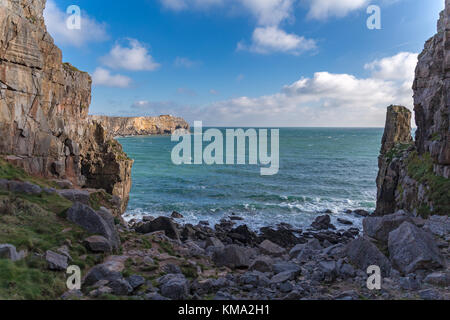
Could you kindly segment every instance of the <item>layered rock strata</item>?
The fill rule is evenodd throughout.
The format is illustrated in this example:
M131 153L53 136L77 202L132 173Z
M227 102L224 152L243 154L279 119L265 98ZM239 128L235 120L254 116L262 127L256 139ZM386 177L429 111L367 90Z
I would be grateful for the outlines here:
M121 199L121 212L125 209L131 184L130 177L132 162L123 152L121 146L111 139L99 122L88 118L89 107L91 98L91 76L62 61L62 54L47 31L43 16L46 0L5 0L0 2L0 136L0 154L7 160L22 167L29 173L47 178L68 179L77 187L102 188Z
M122 136L159 135L164 134L170 134L179 129L189 130L189 124L181 118L175 117L167 115L156 117L119 117L97 116L91 116L90 118L103 124L110 134L115 137Z

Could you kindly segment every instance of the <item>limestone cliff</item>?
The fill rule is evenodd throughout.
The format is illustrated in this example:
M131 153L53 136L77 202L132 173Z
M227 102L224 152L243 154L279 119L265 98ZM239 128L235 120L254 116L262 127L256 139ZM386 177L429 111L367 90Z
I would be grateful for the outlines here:
M118 117L96 116L91 116L90 118L103 124L108 131L113 136L130 136L149 135L170 134L179 129L189 130L189 124L181 118L174 117L169 115L163 115L165 116L153 117Z
M43 15L46 0L5 0L0 2L0 136L0 155L32 174L50 178L70 179L77 187L102 188L121 199L120 211L125 210L131 185L130 176L132 162L123 152L120 146L107 134L99 123L88 118L88 114L91 97L91 77L67 63L62 63L62 53L54 44L52 37L47 33Z
M445 9L441 14L438 24L438 31L436 35L426 42L424 50L419 57L413 89L414 93L414 108L417 127L415 144L409 144L411 128L408 123L411 117L404 108L389 108L388 113L385 134L380 159L380 172L377 180L378 192L376 213L380 215L390 214L400 209L424 216L432 214L449 215L450 211L450 113L449 107L450 103L450 0L446 0Z

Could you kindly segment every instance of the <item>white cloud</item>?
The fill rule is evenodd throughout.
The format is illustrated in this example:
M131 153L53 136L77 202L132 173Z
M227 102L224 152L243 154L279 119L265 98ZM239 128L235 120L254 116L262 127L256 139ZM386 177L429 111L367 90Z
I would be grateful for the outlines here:
M174 60L174 65L177 67L191 68L198 64L198 62L190 60L189 58L181 57L176 57L175 62Z
M156 63L153 58L149 53L147 47L139 42L138 40L132 39L128 39L128 45L130 46L124 47L117 43L111 50L108 55L101 58L101 62L105 65L113 69L122 69L134 71L153 71L160 67L160 64Z
M239 43L237 49L240 50L248 50L257 53L266 54L274 52L290 53L296 55L300 54L306 51L312 50L317 48L315 40L305 38L294 34L289 34L282 30L276 27L255 28L252 38L252 42L249 46L242 42Z
M77 47L80 47L88 43L105 41L109 39L109 37L106 31L106 24L97 22L96 20L90 17L84 12L81 13L81 29L71 29L67 28L66 22L68 15L63 11L57 7L56 3L52 0L48 0L46 6L44 13L45 22L48 30L54 39L56 43L64 45L69 45Z
M265 26L277 26L283 21L287 19L292 17L293 11L293 5L296 0L239 0L245 8L249 10L257 19L259 24Z
M374 77L384 79L388 79L410 81L414 80L415 72L415 67L418 61L418 54L405 52L402 52L394 56L389 57L374 61L365 65L365 69L372 71Z
M123 88L128 87L131 83L131 79L128 77L121 75L112 75L109 70L102 68L97 68L94 72L92 76L93 82L94 85L99 86L116 87Z
M218 91L214 89L210 89L209 92L209 93L213 95L217 95L220 93Z
M173 102L155 103L148 102L139 109L133 108L134 112L143 112L150 106L155 114L169 113L182 116L191 122L195 120L203 120L205 125L212 126L321 126L380 127L384 125L387 105L396 104L402 104L412 109L412 79L407 80L393 77L395 70L382 76L378 69L374 69L372 75L367 78L361 78L348 74L335 74L327 72L317 72L310 78L302 78L297 81L282 88L280 92L274 94L257 97L242 97L216 102L202 107L188 106L181 106ZM400 59L396 66L398 72L404 72L410 74L414 68L407 59ZM396 60L395 56L386 59Z
M353 11L363 8L369 4L370 0L306 0L309 4L310 9L309 10L308 17L315 19L326 19L330 17L343 17Z
M220 5L224 3L224 0L160 0L160 1L165 8L176 11L180 11L188 9L203 9L211 7L216 5Z

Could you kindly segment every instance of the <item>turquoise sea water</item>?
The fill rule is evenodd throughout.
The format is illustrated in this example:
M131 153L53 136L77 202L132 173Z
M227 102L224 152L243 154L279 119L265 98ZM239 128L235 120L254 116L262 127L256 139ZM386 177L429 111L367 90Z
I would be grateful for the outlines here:
M264 226L286 222L298 227L309 225L318 214L329 209L333 211L333 220L342 217L350 219L360 226L360 218L345 214L346 209L365 209L369 211L375 209L376 191L377 159L380 148L383 129L295 128L297 129L280 129L280 170L276 176L260 176L260 166L242 166L173 165L171 159L171 152L176 143L171 141L169 136L128 137L119 139L128 155L135 160L132 177L133 185L126 219L138 218L148 215L154 216L169 215L175 210L185 215L184 222L195 223L207 220L213 225L225 216L235 213L245 218L244 222L254 229Z

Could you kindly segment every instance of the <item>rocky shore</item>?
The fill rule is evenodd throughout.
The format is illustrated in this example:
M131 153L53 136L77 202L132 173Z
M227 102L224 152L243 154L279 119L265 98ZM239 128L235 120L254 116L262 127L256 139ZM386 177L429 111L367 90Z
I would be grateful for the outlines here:
M171 217L145 217L143 221L132 221L128 223L115 219L110 211L104 207L93 209L88 200L81 202L83 196L77 190L44 188L28 182L24 183L0 180L0 190L18 197L0 198L0 212L19 206L19 199L25 195L43 197L51 194L68 199L67 210L58 218L87 232L71 238L66 228L55 236L61 240L46 250L25 251L19 252L13 245L6 243L0 245L0 258L18 262L41 261L41 265L56 277L62 276L69 265L84 264L82 288L62 293L61 299L126 299L149 300L188 299L249 300L283 299L288 300L311 299L355 300L364 299L450 299L450 272L449 268L450 248L450 218L443 216L434 216L425 220L402 211L382 217L363 217L364 231L351 227L348 221L341 219L338 226L331 225L330 215L319 215L312 225L300 231L285 223L263 228L257 232L250 230L240 216L224 217L218 225L211 226L205 221L196 226L177 224L182 214L174 212ZM382 290L369 290L367 268L373 265L380 266ZM18 215L13 210L0 218ZM352 213L360 216L363 211Z

